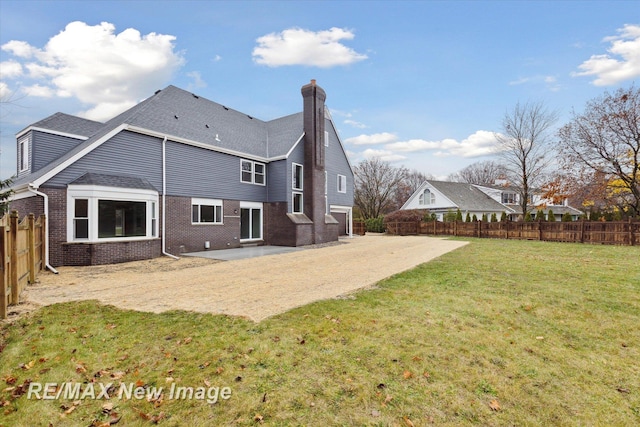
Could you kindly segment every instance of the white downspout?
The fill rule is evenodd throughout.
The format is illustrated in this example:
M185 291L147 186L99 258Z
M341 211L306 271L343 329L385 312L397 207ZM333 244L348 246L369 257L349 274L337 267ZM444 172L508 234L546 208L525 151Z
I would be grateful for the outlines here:
M46 231L45 236L45 241L44 243L46 248L45 255L45 267L55 274L58 274L58 272L54 267L49 264L49 231L49 213L48 196L44 193L38 191L29 184L28 191L34 194L43 197L44 204L45 224Z
M177 260L180 258L176 256L166 252L166 145L167 137L165 136L162 142L162 240L162 254L170 257Z

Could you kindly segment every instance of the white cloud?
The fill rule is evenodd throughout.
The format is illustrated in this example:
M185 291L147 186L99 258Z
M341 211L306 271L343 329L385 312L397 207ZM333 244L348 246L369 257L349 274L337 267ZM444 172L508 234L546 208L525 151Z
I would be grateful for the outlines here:
M559 90L561 86L557 81L557 79L555 76L545 75L534 75L536 76L521 77L508 83L510 86L514 86L526 84L544 84L548 90L555 92Z
M27 69L27 77L37 82L25 89L33 91L35 87L48 88L57 96L71 96L92 107L82 115L97 120L105 120L121 112L123 107L133 105L167 83L173 74L184 62L180 53L174 51L175 36L152 33L142 36L139 31L129 28L116 35L114 25L106 22L93 26L77 21L68 24L64 30L52 37L41 50L21 41L11 41L1 46L2 49L25 61L21 64ZM40 96L47 91L41 89Z
M206 82L202 79L201 73L197 71L192 71L194 72L189 72L185 74L193 80L193 82L189 84L189 88L191 89L196 88L202 88L207 86Z
M50 87L44 86L37 84L30 86L26 86L22 87L22 90L26 95L44 98L51 98L55 95L55 91Z
M378 158L384 161L391 162L396 162L401 161L406 159L408 157L392 152L394 151L385 150L367 149L363 152L363 156L365 159Z
M403 152L419 152L433 150L439 150L434 154L441 157L446 156L456 156L468 158L477 157L494 154L496 153L497 142L493 132L480 130L461 141L449 138L438 141L430 141L419 139L415 139L402 142L397 142L385 145L384 149Z
M596 76L592 83L597 86L602 86L613 85L623 81L629 80L640 76L640 25L633 25L627 24L622 29L618 29L619 35L607 37L602 40L605 42L610 42L611 46L608 50L609 54L594 55L577 67L582 71L572 73L572 76Z
M30 58L34 56L39 50L31 46L27 42L21 41L11 40L0 47L4 51L8 52L15 56L22 58Z
M23 72L22 66L18 61L13 60L6 61L0 62L0 78L7 79L15 78L21 76Z
M9 100L11 97L13 93L5 82L0 82L0 99L3 100Z
M347 65L366 59L367 55L359 53L339 42L343 40L350 40L354 38L354 33L348 30L334 27L328 30L315 32L298 28L291 28L278 33L270 33L257 39L258 46L253 49L252 56L256 63L273 67L292 65L314 66L324 68Z
M363 134L358 136L346 139L345 142L346 144L361 145L372 145L387 144L392 142L397 139L396 135L386 132L368 135Z
M353 127L363 129L367 127L365 124L355 121L356 120L346 119L348 120L344 120L344 123Z

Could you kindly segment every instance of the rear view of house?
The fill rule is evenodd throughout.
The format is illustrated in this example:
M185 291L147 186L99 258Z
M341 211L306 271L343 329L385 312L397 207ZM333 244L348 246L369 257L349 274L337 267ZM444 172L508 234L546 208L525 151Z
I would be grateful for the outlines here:
M162 255L211 249L234 248L246 244L263 244L296 246L334 241L342 234L350 234L353 202L353 173L343 146L325 103L326 92L313 81L302 87L303 112L268 121L263 121L173 86L169 86L109 121L101 123L59 113L31 125L18 133L17 178L13 185L15 193L10 207L22 213L46 214L48 219L49 262L52 266L101 264L153 258Z

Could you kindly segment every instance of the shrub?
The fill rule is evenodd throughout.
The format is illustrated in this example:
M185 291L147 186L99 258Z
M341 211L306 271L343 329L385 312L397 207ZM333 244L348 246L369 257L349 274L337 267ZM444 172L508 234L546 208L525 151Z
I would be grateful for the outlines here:
M483 213L482 217L481 218L481 219L483 222L487 222L488 221L488 217L486 213Z
M524 221L527 222L532 222L533 220L532 216L530 211L527 211L524 217Z
M474 222L477 222L478 220L478 218L476 214L473 214L472 218L470 219Z
M452 222L456 221L457 217L457 213L450 210L445 214L443 216L443 221L446 222Z
M460 223L463 219L462 214L460 210L461 209L457 209L455 216L455 221L460 221Z
M491 214L491 222L498 222L498 219L496 214L495 212Z
M552 222L555 221L555 216L552 210L550 208L548 211L547 217L548 221Z
M429 215L427 212L426 215L424 210L412 209L414 210L398 210L386 215L384 218L385 225L389 223L398 222L415 222L422 221L424 217Z
M504 222L508 221L508 218L506 212L502 212L500 219L500 222Z
M569 212L565 212L562 217L562 222L571 222L574 220Z
M381 233L385 231L384 222L384 216L380 216L376 218L370 218L365 220L365 225L367 233L368 232L374 232Z
M472 218L471 220L471 217L469 213L467 213L465 218L465 222L471 222Z
M540 221L545 221L545 217L543 209L539 208L537 212L535 218L535 220Z

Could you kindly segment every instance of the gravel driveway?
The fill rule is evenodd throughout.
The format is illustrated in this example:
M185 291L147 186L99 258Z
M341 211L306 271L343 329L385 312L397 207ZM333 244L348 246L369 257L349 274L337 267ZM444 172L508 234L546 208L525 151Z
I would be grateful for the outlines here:
M39 283L28 287L23 296L29 304L48 305L60 302L93 299L122 308L142 311L159 312L175 309L243 316L257 321L314 301L338 297L372 285L385 278L411 268L462 246L467 243L423 236L366 235L342 240L338 244L283 254L231 261L221 261L186 257L176 261L167 257L116 265L84 267L60 267L58 276L48 272L39 274Z

